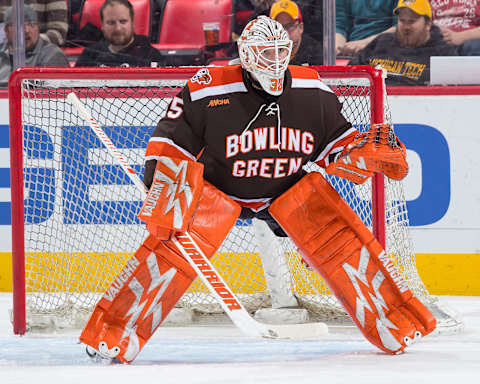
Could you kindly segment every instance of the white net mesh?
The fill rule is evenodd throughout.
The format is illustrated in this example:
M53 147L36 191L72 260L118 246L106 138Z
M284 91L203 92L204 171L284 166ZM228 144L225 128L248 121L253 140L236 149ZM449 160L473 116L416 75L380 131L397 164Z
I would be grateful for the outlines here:
M146 236L146 231L136 218L141 202L140 195L113 158L65 97L70 91L75 93L138 174L143 175L144 151L148 138L165 111L170 100L189 76L171 71L168 76L157 75L157 80L122 80L122 71L105 73L105 80L93 80L86 74L82 80L55 79L39 80L34 76L22 82L22 121L19 130L23 130L24 209L25 217L25 276L27 296L27 320L30 328L78 327L83 325L96 302ZM249 311L270 307L275 300L265 278L262 266L263 253L270 252L269 258L277 261L276 287L294 297L300 306L308 309L311 320L345 321L347 316L319 275L305 268L295 247L289 239L276 238L267 233L271 245L264 248L251 220L239 220L212 260L215 266ZM408 219L402 183L385 180L385 232L387 253L405 276L414 292L425 302L433 303L418 275L408 229ZM367 78L350 77L346 74L331 78L327 72L323 77L339 97L346 117L359 131L365 131L372 122L373 108L370 95L383 90L374 90ZM359 186L339 178L328 176L330 182L371 230L374 226L372 215L372 182ZM220 313L220 307L197 278L178 305L202 313Z

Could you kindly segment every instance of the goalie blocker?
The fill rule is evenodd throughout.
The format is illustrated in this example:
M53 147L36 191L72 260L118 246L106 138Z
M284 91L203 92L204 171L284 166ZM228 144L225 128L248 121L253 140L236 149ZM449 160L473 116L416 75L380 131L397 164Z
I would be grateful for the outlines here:
M373 344L385 352L399 353L411 343L435 330L436 320L428 310L412 293L404 280L373 235L353 211L323 177L318 172L312 172L274 201L269 210L272 215L297 246L308 264L323 276L332 291L343 305L365 337Z
M138 217L146 221L150 234L116 278L100 300L80 336L80 341L98 351L101 357L120 360L129 363L134 359L196 277L196 273L174 244L176 240L185 247L191 247L190 241L177 230L187 230L196 243L209 259L219 247L235 223L240 213L240 207L222 192L201 178L203 166L198 163L182 161L178 164L164 157L158 159L153 184ZM175 233L175 239L171 237Z

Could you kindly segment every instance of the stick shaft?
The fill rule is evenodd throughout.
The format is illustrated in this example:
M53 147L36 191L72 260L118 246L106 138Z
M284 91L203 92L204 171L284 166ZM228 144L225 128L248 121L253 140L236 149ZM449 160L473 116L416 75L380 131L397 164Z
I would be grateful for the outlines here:
M72 92L67 95L67 99L73 104L83 119L87 121L90 127L105 146L118 162L119 164L130 179L137 187L142 194L142 198L145 199L147 191L146 187L136 173L131 167L127 160L123 155L116 147L97 122L93 118L76 95Z

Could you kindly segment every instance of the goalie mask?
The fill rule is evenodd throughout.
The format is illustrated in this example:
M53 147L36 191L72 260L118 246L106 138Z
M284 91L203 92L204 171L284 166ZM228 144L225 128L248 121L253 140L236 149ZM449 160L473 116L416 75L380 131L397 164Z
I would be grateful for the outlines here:
M280 23L266 16L261 16L253 20L246 26L238 40L239 55L241 64L244 69L251 73L265 91L270 94L276 96L280 95L283 90L283 85L284 75L289 63L292 47L292 42L289 38L288 34L284 29Z

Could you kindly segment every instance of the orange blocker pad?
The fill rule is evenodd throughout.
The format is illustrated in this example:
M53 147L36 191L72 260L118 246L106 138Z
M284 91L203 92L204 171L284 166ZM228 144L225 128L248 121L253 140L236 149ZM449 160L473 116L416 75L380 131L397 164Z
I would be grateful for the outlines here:
M196 208L203 191L203 164L191 161L163 156L160 156L157 160L156 168L154 172L152 183L150 189L138 215L139 219L146 223L153 228L157 227L169 230L185 231Z

